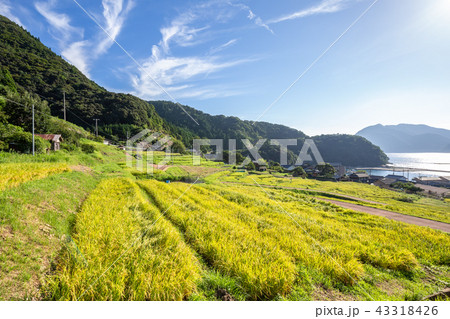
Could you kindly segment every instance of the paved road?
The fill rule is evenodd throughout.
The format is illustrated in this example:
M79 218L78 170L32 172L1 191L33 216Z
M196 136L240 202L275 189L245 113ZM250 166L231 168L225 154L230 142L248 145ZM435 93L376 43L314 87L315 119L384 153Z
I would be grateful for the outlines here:
M450 224L408 215L393 212L376 208L370 207L334 200L321 198L316 199L332 203L338 206L356 211L384 217L390 219L415 225L420 226L428 227L434 229L440 230L444 232L450 233Z

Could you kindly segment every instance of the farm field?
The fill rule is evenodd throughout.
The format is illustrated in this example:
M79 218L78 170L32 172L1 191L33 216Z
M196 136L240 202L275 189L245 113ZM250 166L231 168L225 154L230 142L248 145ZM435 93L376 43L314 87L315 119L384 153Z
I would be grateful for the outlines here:
M415 226L341 208L320 200L328 192L359 198L364 205L399 211L415 215L427 213L435 219L447 220L449 203L418 197L412 204L397 200L406 195L354 183L331 183L234 172L227 166L207 161L201 166L192 166L192 156L177 156L179 165L171 165L155 170L153 175L127 167L123 151L90 141L96 150L90 154L61 152L47 157L6 154L0 156L0 170L24 175L22 183L12 184L0 191L0 300L419 300L444 288L450 280L450 235L443 232ZM274 188L261 188L257 184L278 186ZM285 189L281 187L296 187L308 190ZM32 175L33 169L42 174Z
M318 197L324 196L320 192L327 192L355 197L376 202L377 203L370 203L364 202L364 205L388 210L404 214L450 223L450 205L448 201L442 201L423 197L416 195L409 195L402 193L384 189L371 185L359 183L345 182L329 182L310 179L294 178L285 178L275 177L269 174L260 175L237 172L220 172L207 177L209 182L216 183L223 183L221 182L248 184L253 186L259 188L258 184L265 185L274 186L278 188L299 188L299 190L289 190L292 192L309 193ZM408 202L404 201L408 198Z
M449 255L450 243L448 234L421 227L412 226L339 208L316 200L310 196L274 189L256 193L253 187L208 184L164 183L152 180L134 182L128 178L105 181L90 195L77 218L76 233L72 239L78 248L62 252L57 268L46 287L47 298L59 300L180 300L222 300L221 292L226 291L226 298L238 300L313 300L317 299L384 300L419 299L443 288L443 283L450 280ZM115 261L114 267L103 274L103 270Z
M14 163L8 163L6 164L0 164L0 191L9 188L17 186L23 183L28 181L33 180L44 178L50 175L70 171L69 167L64 164L44 163L25 163L18 165Z
M97 150L91 154L62 152L33 156L22 154L0 153L0 170L3 175L0 182L8 186L0 190L0 300L42 300L41 286L65 243L65 239L72 234L77 212L85 199L102 179L120 176L133 176L118 166L118 161L124 159L123 152L99 143L91 142ZM16 182L7 181L3 176L10 176L12 171L16 176Z

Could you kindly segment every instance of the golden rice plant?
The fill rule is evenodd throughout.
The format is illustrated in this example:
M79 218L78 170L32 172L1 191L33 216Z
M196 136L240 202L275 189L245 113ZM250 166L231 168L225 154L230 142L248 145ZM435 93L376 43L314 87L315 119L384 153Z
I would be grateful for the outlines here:
M65 164L55 163L4 163L0 165L0 191L8 188L15 187L25 182L33 180L44 178L50 175L56 174L68 171L70 171L69 167Z
M218 209L211 209L207 204L212 199L196 193L196 200L191 199L190 192L197 187L188 190L189 185L173 183L169 185L154 181L139 182L169 219L183 231L185 239L203 258L207 264L225 274L236 278L248 294L251 299L272 299L278 294L282 295L288 293L294 283L296 268L291 258L277 247L276 243L268 240L250 229L240 219L230 218L232 213Z
M162 217L158 209L147 201L135 183L125 178L104 180L87 199L77 217L74 239L77 249L64 251L60 259L55 275L50 278L46 290L53 300L183 300L193 292L201 271L199 264L192 252L184 243L179 232Z
M285 247L286 251L300 262L332 274L337 263L341 264L346 271L356 279L362 275L361 267L348 266L355 272L348 271L345 266L350 260L353 265L357 262L369 263L382 268L406 271L412 271L418 268L418 259L438 264L448 264L450 246L449 235L441 232L421 227L399 223L379 217L361 213L355 213L312 199L308 196L296 194L282 190L267 189L269 196L263 190L257 191L255 187L233 186L216 186L208 185L204 188L213 191L208 196L215 206L221 201L220 197L235 204L230 210L235 211L237 215L248 214L247 220L257 222L259 226L259 231L273 237ZM321 255L324 251L315 252L310 249L317 243L329 253ZM261 225L267 225L270 220L276 231L271 231L269 227L262 228ZM345 283L347 278L338 275ZM297 232L290 226L298 226ZM302 235L307 233L307 239Z

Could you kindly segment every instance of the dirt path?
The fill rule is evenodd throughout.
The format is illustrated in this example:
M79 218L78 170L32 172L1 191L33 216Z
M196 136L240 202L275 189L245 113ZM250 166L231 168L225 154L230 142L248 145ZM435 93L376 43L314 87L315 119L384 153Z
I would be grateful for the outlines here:
M383 205L387 205L384 203L382 203L370 200L360 198L349 195L342 194L330 192L311 189L284 186L259 184L260 186L268 188L275 188L282 189L299 190L308 192L319 193L316 195L324 194L334 196L336 196L340 198L345 199L357 201L373 204ZM236 184L248 186L257 186L257 184L244 183L234 182L221 182L223 183Z
M384 217L394 220L420 226L428 227L434 229L440 230L445 232L450 233L450 224L412 216L402 214L380 209L344 202L336 200L327 199L321 198L316 199L332 203L338 206L356 211Z

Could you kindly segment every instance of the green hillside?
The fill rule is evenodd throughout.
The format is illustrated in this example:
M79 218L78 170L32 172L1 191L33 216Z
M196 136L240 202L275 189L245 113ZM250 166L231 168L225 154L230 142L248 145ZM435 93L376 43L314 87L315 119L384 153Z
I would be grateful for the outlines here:
M0 64L8 69L16 83L27 91L39 94L44 99L48 101L52 114L61 117L63 113L63 91L69 98L67 102L68 110L67 119L72 122L84 127L89 127L93 122L93 118L98 118L106 131L124 138L121 133L128 130L135 131L145 127L173 133L170 128L176 130L159 117L152 106L137 97L127 94L120 94L109 92L86 77L76 68L54 53L28 32L7 18L0 16Z

